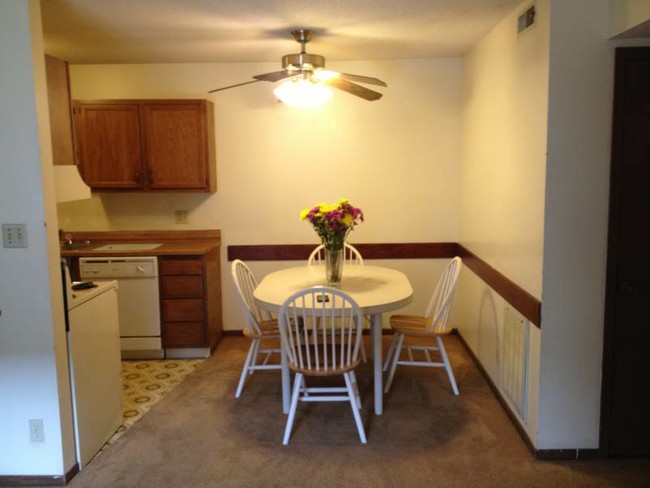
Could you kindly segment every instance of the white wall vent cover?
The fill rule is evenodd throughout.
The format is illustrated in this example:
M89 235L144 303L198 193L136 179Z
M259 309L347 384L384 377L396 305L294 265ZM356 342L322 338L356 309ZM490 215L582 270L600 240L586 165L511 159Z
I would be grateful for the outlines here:
M524 422L527 421L527 400L529 341L529 333L530 323L518 312L510 307L506 307L504 315L502 360L500 365L501 385L505 394L511 401Z

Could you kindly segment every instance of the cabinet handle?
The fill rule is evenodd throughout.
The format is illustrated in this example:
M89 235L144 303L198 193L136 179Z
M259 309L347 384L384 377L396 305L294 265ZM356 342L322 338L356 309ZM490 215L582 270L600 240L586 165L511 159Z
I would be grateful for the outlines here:
M141 182L140 181L140 172L138 171L137 170L134 174L134 181L137 183Z

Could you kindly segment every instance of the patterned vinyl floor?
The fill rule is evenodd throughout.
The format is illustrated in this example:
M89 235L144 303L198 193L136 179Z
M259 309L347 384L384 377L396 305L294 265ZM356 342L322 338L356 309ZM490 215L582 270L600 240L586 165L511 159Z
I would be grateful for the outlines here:
M123 420L122 424L115 433L107 442L108 445L114 442L131 426L138 420L155 404L178 384L205 359L185 359L183 360L134 360L122 361L122 388Z

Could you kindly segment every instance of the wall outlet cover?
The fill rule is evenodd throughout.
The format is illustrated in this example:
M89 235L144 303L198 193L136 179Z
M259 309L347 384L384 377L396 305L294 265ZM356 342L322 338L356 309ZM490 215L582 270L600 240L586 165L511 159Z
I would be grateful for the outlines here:
M27 233L27 228L26 224L2 224L3 248L28 248Z

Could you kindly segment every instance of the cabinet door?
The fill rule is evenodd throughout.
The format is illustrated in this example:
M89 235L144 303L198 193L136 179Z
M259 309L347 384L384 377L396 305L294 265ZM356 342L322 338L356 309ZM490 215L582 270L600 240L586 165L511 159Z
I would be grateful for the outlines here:
M75 165L73 143L71 109L69 90L68 65L65 61L46 55L45 57L48 94L48 100L52 146L53 165Z
M147 186L151 189L184 189L207 190L209 186L206 109L205 103L186 103L149 103L144 106L145 128L145 144L147 156L148 177Z
M81 172L84 179L91 188L100 189L137 189L143 186L141 141L139 104L109 104L75 103L75 123Z

